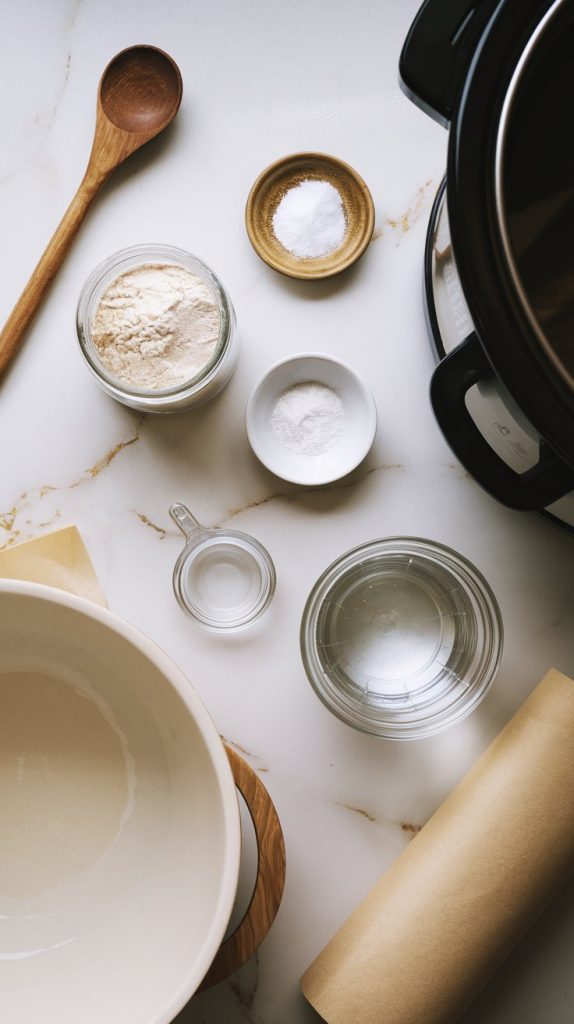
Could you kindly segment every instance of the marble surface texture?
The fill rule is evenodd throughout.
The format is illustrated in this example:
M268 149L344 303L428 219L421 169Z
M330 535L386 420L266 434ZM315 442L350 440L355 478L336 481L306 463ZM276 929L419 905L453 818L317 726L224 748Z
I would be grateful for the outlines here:
M432 363L421 303L422 252L429 209L445 165L446 133L405 99L396 83L399 50L418 6L417 0L164 0L52 0L2 1L0 212L2 228L0 318L5 319L84 171L93 131L95 94L101 69L116 51L137 42L151 42L171 52L183 71L183 106L172 131L137 155L114 176L96 203L27 340L24 350L0 385L0 545L12 544L70 522L79 525L112 609L151 636L183 667L224 734L261 774L279 810L287 843L288 875L283 906L258 956L231 980L194 999L177 1020L182 1024L309 1024L318 1019L298 992L299 975L354 906L410 840L551 665L573 674L572 538L535 516L515 514L492 501L457 464L435 425L427 395ZM483 571L498 596L507 639L498 679L486 700L468 720L439 737L408 744L381 741L346 728L322 707L308 685L299 657L298 630L303 603L318 574L339 554L362 541L397 534L424 536L457 548ZM241 350L237 371L227 389L209 405L187 415L143 418L105 397L82 361L75 336L74 313L82 283L97 262L125 245L155 240L185 247L211 265L226 285L236 306ZM250 451L244 429L244 405L253 386L272 361L306 349L346 358L370 382L378 407L379 429L372 452L351 478L320 491L285 484L262 468ZM281 278L258 260L244 232L244 202L260 169L283 154L310 149L334 153L354 165L370 186L376 207L375 236L360 264L339 278L323 283L301 283ZM271 610L255 629L225 640L204 633L179 611L171 590L171 571L181 544L166 510L177 499L187 502L201 521L251 531L267 546L277 564L278 588ZM555 902L465 1018L464 1024L563 1024L572 1020L573 887ZM253 852L247 836L241 896L247 892Z

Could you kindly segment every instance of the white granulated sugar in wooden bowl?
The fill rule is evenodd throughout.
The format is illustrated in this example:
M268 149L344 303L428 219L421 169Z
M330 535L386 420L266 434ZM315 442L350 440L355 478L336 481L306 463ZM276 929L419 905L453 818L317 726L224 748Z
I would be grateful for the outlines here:
M343 242L347 227L345 214L341 197L337 189L327 181L306 179L287 191L277 206L272 219L273 231L277 239L284 248L293 255L302 259L322 258L337 249Z

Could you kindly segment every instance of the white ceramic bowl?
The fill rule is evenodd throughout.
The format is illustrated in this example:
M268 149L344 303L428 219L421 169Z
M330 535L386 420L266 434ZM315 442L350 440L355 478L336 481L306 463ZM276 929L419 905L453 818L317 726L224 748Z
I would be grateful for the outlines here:
M35 584L0 580L0 962L2 1021L26 1024L168 1024L196 990L216 954L229 920L237 887L240 853L240 827L235 787L225 752L213 723L187 679L157 646L109 612L74 596Z
M248 438L254 453L265 466L279 477L297 484L318 486L337 480L350 472L365 458L373 443L377 426L376 406L371 392L356 372L342 361L320 354L311 353L295 355L273 365L256 386L249 399L246 412L246 426ZM343 434L334 446L321 454L311 455L288 449L274 434L271 425L272 412L283 392L297 384L306 382L320 383L334 390L342 402L345 417Z

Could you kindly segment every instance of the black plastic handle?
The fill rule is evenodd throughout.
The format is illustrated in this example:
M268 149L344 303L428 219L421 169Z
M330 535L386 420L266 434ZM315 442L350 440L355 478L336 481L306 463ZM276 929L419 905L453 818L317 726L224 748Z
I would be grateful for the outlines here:
M486 25L500 4L502 0L425 0L411 27L400 56L399 69L400 83L403 90L413 102L445 127L451 121L456 99L477 45Z
M523 473L517 473L500 458L487 442L473 420L466 406L465 397L470 387L492 374L492 369L478 338L474 332L437 364L431 380L430 394L433 410L440 427L454 454L481 486L495 498L510 508L521 510L542 510L574 489L574 470L560 459L551 449L541 443L539 463Z

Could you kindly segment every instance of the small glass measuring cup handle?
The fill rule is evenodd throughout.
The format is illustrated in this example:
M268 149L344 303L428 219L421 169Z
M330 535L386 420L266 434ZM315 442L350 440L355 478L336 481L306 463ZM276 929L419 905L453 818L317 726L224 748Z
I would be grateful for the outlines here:
M169 509L169 513L172 519L188 539L206 532L205 530L184 504L179 502L171 505Z

